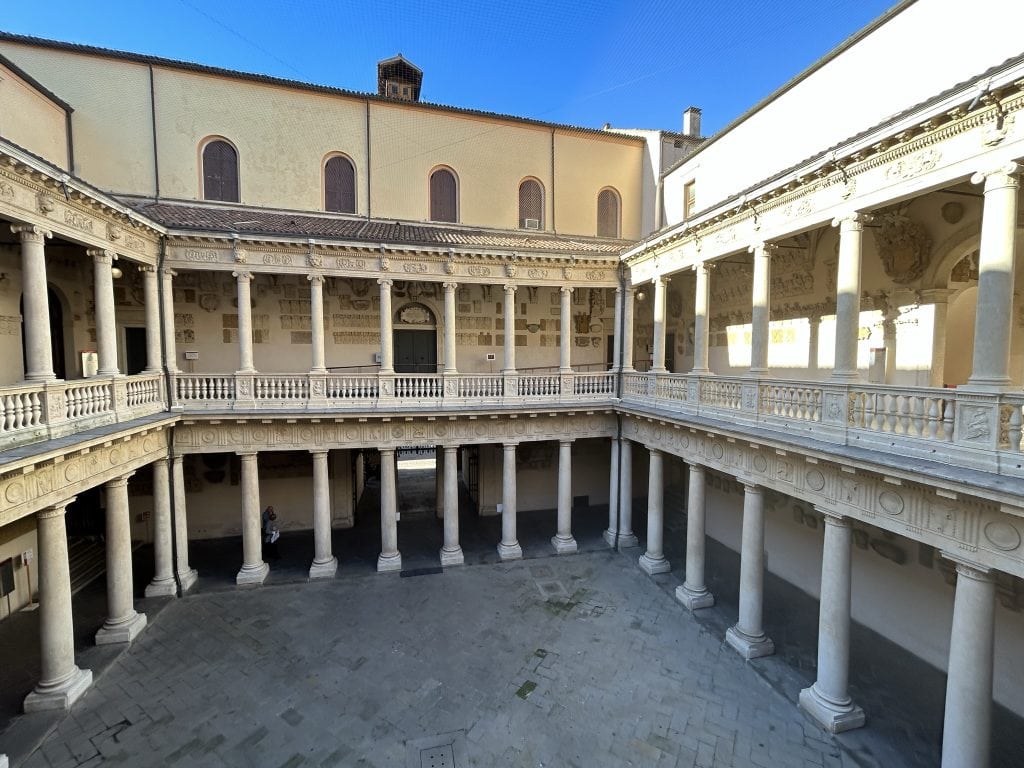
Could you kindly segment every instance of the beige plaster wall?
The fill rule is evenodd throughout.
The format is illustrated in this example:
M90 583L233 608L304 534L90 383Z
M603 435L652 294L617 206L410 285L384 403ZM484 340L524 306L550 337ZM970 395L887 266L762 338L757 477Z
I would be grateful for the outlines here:
M11 69L0 64L0 136L5 138L60 167L65 168L69 167L66 116L65 111L25 81Z
M644 145L640 142L628 144L616 144L613 135L596 139L582 133L556 132L555 149L555 181L558 204L556 227L560 233L595 235L597 230L597 194L605 187L615 188L620 196L621 236L627 239L638 239L642 234Z
M32 602L32 595L38 592L38 552L35 517L29 516L0 529L0 562L15 557L30 549L33 554L32 561L26 566L23 560L20 568L15 561L14 573L15 589L8 597L0 598L0 621ZM28 589L31 582L31 595Z

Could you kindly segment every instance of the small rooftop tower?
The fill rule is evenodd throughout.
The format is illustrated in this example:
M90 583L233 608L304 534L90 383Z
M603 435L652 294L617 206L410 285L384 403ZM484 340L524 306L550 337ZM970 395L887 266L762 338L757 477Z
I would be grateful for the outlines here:
M423 72L400 54L378 62L377 66L378 74L378 92L380 96L409 101L419 101Z

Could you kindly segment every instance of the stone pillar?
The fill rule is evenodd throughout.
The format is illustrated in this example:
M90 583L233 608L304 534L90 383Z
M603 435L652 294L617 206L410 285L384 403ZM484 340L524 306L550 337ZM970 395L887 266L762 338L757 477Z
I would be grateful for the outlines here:
M309 579L334 577L338 566L337 560L332 553L330 488L328 466L329 451L325 449L310 450L313 461L313 519L314 541L314 558L309 570Z
M392 300L391 289L394 281L389 278L382 278L377 281L380 287L380 321L381 373L393 373L394 369L393 356L393 333Z
M41 655L41 674L39 682L25 700L23 706L25 713L47 710L67 710L92 684L92 671L79 669L75 664L72 604L66 528L64 515L69 502L45 509L37 513L37 533L39 556L39 624Z
M709 366L709 331L710 327L709 308L710 273L711 266L704 261L694 266L696 277L695 304L694 337L694 358L692 374L707 375L711 373Z
M801 691L799 697L800 706L830 732L836 733L860 727L866 722L863 710L852 702L848 692L848 678L850 643L851 567L852 526L849 519L819 508L824 515L825 527L820 595L817 667L817 680L812 686Z
M622 437L619 449L621 470L619 478L619 527L617 535L617 542L619 547L630 547L638 545L638 540L632 530L632 508L633 504L632 493L632 442Z
M762 623L764 574L764 526L763 489L753 485L745 485L741 546L741 563L739 609L739 622L727 631L726 641L747 659L774 654L774 644L764 633Z
M883 313L883 342L885 350L884 384L893 384L895 373L897 354L897 331L896 322L900 315L899 309L895 307L888 307Z
M443 450L444 496L444 541L440 556L441 566L463 565L464 559L463 551L459 543L459 503L457 446L445 446Z
M752 322L750 374L756 376L768 375L768 357L770 334L770 284L771 278L770 261L778 247L770 244L761 243L750 248L753 255Z
M175 533L176 569L178 583L182 593L187 591L196 583L198 576L197 571L189 565L189 545L186 496L182 455L175 455L171 462L171 476L173 492L174 524Z
M444 478L445 456L443 446L435 446L435 517L439 520L444 520Z
M503 373L514 374L516 367L515 342L515 296L516 286L507 283L504 287L505 295L503 308L504 312L504 342ZM563 340L565 339L563 330ZM506 395L511 394L506 391Z
M808 360L807 371L818 371L819 347L821 316L812 312L808 317L809 327Z
M444 291L444 299L443 374L457 374L456 316L456 297L457 283L446 281L443 285Z
M96 634L95 641L97 645L131 642L147 624L146 614L137 613L134 608L130 519L127 485L130 475L124 475L106 483L106 571L108 607L107 618Z
M689 470L687 513L685 583L675 589L675 596L685 607L692 611L713 606L715 602L713 595L708 591L705 581L705 554L706 546L705 525L706 519L705 496L705 470L703 466L691 463Z
M843 218L834 219L833 226L839 226L840 232L836 287L836 328L834 365L832 379L838 380L855 381L859 379L857 356L860 324L861 262L863 231L867 216L859 212Z
M560 440L559 448L557 507L557 531L551 542L557 554L569 554L577 552L578 548L577 543L572 534L572 440Z
M173 278L178 273L168 269L163 269L160 274L162 285L163 341L166 367L170 373L177 373L179 369L177 363L175 332L175 318L173 298Z
M402 567L402 561L398 546L397 519L397 499L395 449L380 448L381 497L381 531L382 549L378 559L377 572L400 571Z
M609 547L614 547L617 541L618 529L619 489L619 481L620 469L619 464L620 438L611 438L610 465L609 494L609 519L608 528L604 531L603 536Z
M649 466L648 514L647 537L647 551L639 559L639 564L642 570L651 575L670 571L670 564L664 556L663 549L664 496L663 491L663 456L661 450L649 449L650 456Z
M311 362L311 373L326 373L325 356L325 335L323 290L324 276L319 274L311 274L307 276L310 284L312 357Z
M622 332L623 310L623 287L615 287L613 338L613 356L611 370L614 371L621 370L623 363L622 357L623 343Z
M518 559L522 557L522 549L517 539L516 520L517 513L516 486L517 482L516 461L516 443L506 443L503 447L502 522L502 539L498 546L498 553L501 560Z
M52 237L52 233L38 226L26 225L11 225L12 232L19 236L21 242L23 325L26 367L25 381L43 381L55 379L52 351L48 291L44 243L45 239Z
M145 373L155 373L161 371L160 326L160 310L158 277L155 267L146 265L138 265L143 280L145 323L147 358Z
M979 273L972 373L967 382L971 387L990 388L1007 387L1011 382L1009 368L1011 333L1013 322L1013 296L1015 273L1015 241L1019 184L1017 164L1011 163L993 172L976 174L971 178L974 184L984 183L984 199L979 260Z
M573 334L572 321L572 299L573 287L563 286L560 289L560 326L561 330L560 359L560 373L571 373L571 354Z
M241 461L241 503L242 527L243 564L236 576L236 585L262 584L268 576L269 566L262 558L262 521L260 505L258 463L258 452L238 453Z
M946 329L948 305L948 291L944 289L928 289L921 292L923 301L933 304L932 353L929 386L940 388L945 384L944 368L946 345Z
M623 305L623 324L621 341L623 360L622 364L624 372L631 372L635 370L634 365L634 291L633 287L626 287L622 301ZM618 327L615 332L618 333Z
M251 283L253 279L252 273L244 271L233 272L237 282L238 321L239 363L239 373L255 373L253 358L253 344L251 298Z
M988 765L990 751L994 650L995 581L993 572L972 564L956 562L957 578L948 666L942 749L942 768L956 768Z
M112 263L116 256L112 251L101 249L89 249L86 254L92 257L94 266L94 301L96 334L98 353L98 375L111 376L119 374L117 361L116 318L113 291Z
M653 280L654 291L653 304L653 361L651 373L665 373L666 339L665 317L666 303L666 289L669 278L659 277Z
M164 596L172 596L176 594L177 588L173 573L170 487L168 461L165 457L154 461L152 465L153 476L154 554L154 577L145 590L145 597Z

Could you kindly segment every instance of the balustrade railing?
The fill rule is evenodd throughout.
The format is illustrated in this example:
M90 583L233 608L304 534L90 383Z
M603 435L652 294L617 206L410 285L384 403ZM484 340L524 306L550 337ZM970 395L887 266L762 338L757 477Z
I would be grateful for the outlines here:
M66 418L72 420L84 417L107 413L113 411L113 400L112 383L108 381L94 381L90 379L68 383L65 390L66 408Z
M766 382L759 386L759 412L763 414L793 420L815 422L821 422L823 393L820 386L791 382Z
M615 395L616 379L615 373L606 371L599 373L576 373L573 380L573 394L583 397L600 396L606 396L610 397Z
M175 388L176 397L179 402L208 401L229 401L235 398L235 381L233 375L201 374L178 375Z
M457 380L457 394L458 398L482 399L501 398L504 393L504 381L502 375L486 374L460 374Z
M519 377L519 395L523 397L548 397L560 395L560 375L524 375Z
M378 375L327 375L325 387L327 400L333 401L357 401L361 402L377 398L379 393Z
M440 398L443 393L443 380L441 376L433 374L401 374L394 377L394 387L395 397L401 399L427 399Z
M946 442L952 439L954 426L955 392L945 389L924 389L902 390L892 387L873 387L855 386L850 388L848 418L850 426L869 431L924 438Z
M5 439L27 430L33 430L44 424L43 411L43 401L44 395L40 386L36 385L27 385L15 387L6 388L0 396L0 439Z
M305 375L259 374L254 377L254 395L256 400L293 401L308 401L310 388L309 377Z
M740 410L742 403L742 380L723 377L710 377L701 379L699 387L699 405L722 408L732 410Z

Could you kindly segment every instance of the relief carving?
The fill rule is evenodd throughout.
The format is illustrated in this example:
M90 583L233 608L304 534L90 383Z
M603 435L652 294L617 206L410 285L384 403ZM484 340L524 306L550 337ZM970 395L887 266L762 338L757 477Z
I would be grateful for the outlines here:
M920 278L930 263L932 251L932 240L923 227L901 211L891 211L878 216L880 226L874 230L875 242L886 273L896 284L907 284Z

